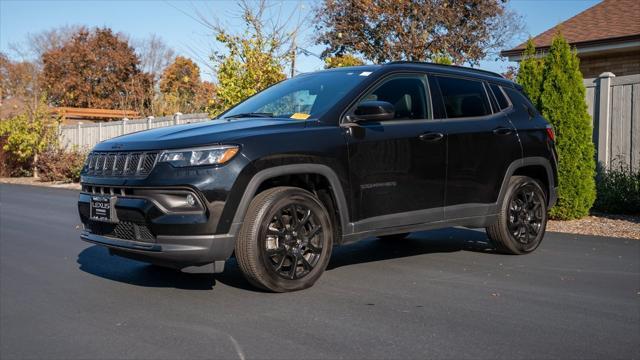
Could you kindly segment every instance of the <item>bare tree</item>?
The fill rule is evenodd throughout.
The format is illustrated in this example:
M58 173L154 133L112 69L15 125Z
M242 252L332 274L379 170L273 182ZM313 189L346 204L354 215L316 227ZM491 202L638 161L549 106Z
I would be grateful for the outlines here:
M154 84L157 84L161 76L164 69L174 60L176 55L173 49L172 49L166 44L162 38L154 34L153 34L146 38L139 40L135 40L132 42L140 59L140 66L143 71L152 75L154 79Z

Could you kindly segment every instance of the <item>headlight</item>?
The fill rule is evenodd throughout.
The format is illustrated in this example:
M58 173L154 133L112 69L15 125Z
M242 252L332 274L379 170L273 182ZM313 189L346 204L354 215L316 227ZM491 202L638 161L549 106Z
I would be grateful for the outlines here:
M165 162L177 167L197 166L206 165L218 165L226 163L234 157L239 150L239 146L229 145L220 145L216 146L190 149L171 150L167 150L162 153L158 161L161 162Z

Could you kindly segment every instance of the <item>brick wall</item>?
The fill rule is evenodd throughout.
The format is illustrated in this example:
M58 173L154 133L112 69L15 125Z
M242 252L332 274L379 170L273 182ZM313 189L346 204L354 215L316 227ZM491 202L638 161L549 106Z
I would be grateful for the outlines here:
M580 67L584 78L595 78L604 72L611 72L618 76L640 74L640 52L633 51L635 52L630 52L588 57L580 56Z

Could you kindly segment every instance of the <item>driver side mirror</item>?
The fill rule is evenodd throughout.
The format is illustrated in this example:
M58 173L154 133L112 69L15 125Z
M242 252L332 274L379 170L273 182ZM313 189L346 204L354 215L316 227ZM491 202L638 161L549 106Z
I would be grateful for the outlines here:
M384 101L364 101L358 105L354 112L354 117L353 115L352 120L356 122L361 121L377 121L392 120L395 116L395 111L394 107L391 103Z

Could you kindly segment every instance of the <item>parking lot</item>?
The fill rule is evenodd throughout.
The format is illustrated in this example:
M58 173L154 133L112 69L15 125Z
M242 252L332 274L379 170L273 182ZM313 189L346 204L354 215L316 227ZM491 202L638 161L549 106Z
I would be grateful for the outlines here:
M75 191L2 184L0 188L0 358L283 358L507 358L640 358L640 242L636 240L548 233L539 250L528 256L508 256L491 253L483 231L456 228L412 234L411 238L394 243L371 239L335 249L328 270L313 288L298 293L274 294L256 291L243 279L234 261L228 261L225 273L214 275L190 275L108 255L105 249L80 241Z

